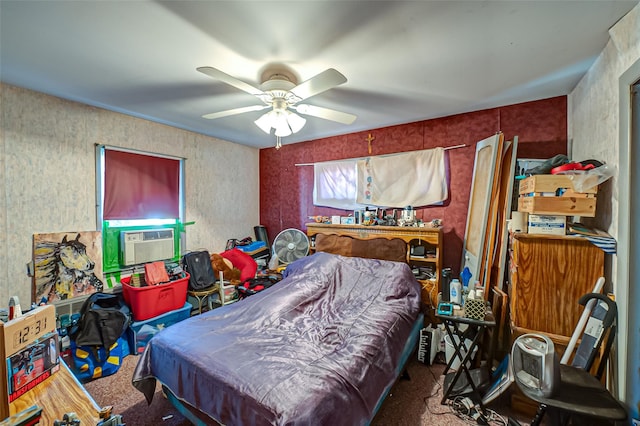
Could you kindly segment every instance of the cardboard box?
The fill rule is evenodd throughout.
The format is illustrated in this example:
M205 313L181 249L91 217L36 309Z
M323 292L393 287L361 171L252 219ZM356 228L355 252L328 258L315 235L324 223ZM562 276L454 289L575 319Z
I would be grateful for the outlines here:
M343 224L354 224L355 222L354 217L352 216L348 216L346 217L341 217L341 219L340 223Z
M528 221L528 234L566 235L566 216L556 215L545 215L529 214Z
M57 332L50 332L21 350L10 356L6 359L7 369L9 401L11 402L35 387L43 381L59 370L58 343L58 336Z
M29 345L48 333L55 331L56 327L55 308L52 304L38 307L17 318L3 324L3 328L5 343L5 356L8 357L25 348Z
M339 216L334 216L336 215L332 216L331 217L331 224L340 224L341 222L341 217Z

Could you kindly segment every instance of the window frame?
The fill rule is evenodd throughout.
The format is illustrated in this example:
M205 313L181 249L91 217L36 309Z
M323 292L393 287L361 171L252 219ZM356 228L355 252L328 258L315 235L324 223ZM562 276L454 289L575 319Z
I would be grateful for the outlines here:
M106 241L113 237L109 230L117 229L120 231L153 228L169 227L175 229L176 234L174 252L179 254L182 247L186 247L185 235L182 231L185 223L185 158L178 157L132 149L96 144L96 229L102 231L103 237L102 245L103 253L103 271L104 275L122 270L119 263L117 268L109 260L113 255L113 241ZM109 221L105 220L103 215L105 190L104 179L106 167L105 162L105 150L115 150L135 154L168 159L179 161L179 218L166 218L167 223L159 225L155 222L159 219L141 219L122 221L116 225L110 225Z

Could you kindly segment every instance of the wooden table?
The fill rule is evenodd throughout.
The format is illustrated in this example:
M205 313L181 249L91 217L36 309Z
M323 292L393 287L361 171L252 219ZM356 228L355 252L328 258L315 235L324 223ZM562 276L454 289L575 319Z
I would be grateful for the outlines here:
M62 420L65 413L75 412L82 425L95 425L100 421L99 414L100 408L97 404L75 377L62 359L60 359L60 370L28 392L9 404L10 416L18 413L36 404L42 408L41 425L53 425L55 420Z

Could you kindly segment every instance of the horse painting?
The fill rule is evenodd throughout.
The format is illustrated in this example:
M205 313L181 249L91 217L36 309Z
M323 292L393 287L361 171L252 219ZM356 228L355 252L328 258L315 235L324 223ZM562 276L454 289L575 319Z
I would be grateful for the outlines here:
M34 236L34 302L38 303L45 300L49 303L70 299L82 295L86 295L103 290L103 284L96 274L101 275L101 267L96 269L96 262L101 266L101 240L99 232L87 232L92 253L88 254L87 243L80 241L83 235L79 233L73 239L69 239L67 234L38 234Z

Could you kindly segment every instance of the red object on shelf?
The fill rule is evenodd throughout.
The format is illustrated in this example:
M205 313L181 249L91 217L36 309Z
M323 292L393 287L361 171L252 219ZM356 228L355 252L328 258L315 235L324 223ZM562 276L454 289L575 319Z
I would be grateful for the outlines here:
M550 174L557 174L565 171L580 170L587 170L594 169L596 165L590 164L584 164L577 162L568 163L551 169Z
M131 277L125 277L121 279L124 299L131 309L133 315L134 321L141 321L149 319L184 306L187 296L187 288L190 274L186 273L186 277L163 284L141 287L134 287L130 285Z

